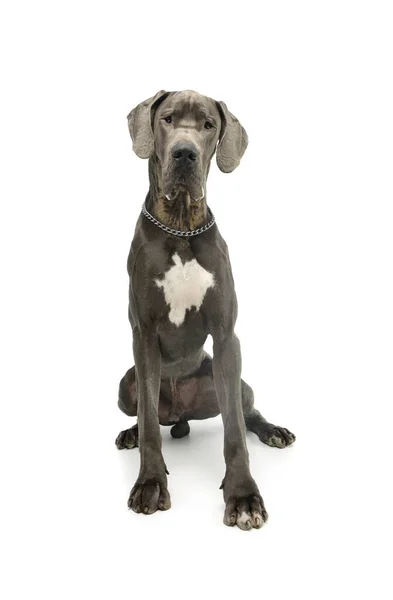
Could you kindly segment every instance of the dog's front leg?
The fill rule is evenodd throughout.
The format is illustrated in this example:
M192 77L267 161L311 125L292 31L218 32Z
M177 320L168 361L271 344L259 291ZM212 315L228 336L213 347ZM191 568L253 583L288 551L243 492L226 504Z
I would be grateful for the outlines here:
M159 425L158 408L160 386L161 360L157 334L155 330L135 327L133 331L133 345L136 373L138 401L138 428L140 455L141 462L139 476L131 492L128 503L129 507L136 512L151 514L158 510L165 510L170 508L170 496L167 489L167 483L166 468L161 449L161 437Z
M213 334L213 373L216 391L224 426L224 454L226 465L226 472L222 485L226 507L224 518L224 524L231 526L236 524L242 529L260 528L268 517L265 507L257 486L251 475L249 467L249 458L246 443L246 432L241 399L241 354L239 341L234 332L224 335L221 330Z

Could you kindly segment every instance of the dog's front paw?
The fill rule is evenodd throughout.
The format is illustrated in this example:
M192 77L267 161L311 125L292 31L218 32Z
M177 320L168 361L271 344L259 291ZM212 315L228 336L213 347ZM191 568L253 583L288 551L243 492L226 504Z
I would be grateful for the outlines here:
M265 508L263 500L259 492L257 484L250 474L241 476L241 477L228 468L221 486L224 492L224 498L226 505L224 516L224 525L231 526L237 525L241 530L260 529L268 518L268 514Z
M265 508L262 497L258 494L253 494L253 495L240 497L232 496L227 500L224 518L224 525L231 526L237 525L241 530L249 530L253 528L260 529L268 518L268 514Z
M165 483L156 479L149 479L142 482L138 480L131 491L128 503L129 508L138 513L151 514L159 510L168 510L171 506L170 496Z

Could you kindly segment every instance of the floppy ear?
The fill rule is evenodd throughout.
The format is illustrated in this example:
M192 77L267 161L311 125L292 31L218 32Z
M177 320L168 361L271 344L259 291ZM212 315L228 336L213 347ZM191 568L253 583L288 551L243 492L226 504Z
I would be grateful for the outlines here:
M233 171L239 164L248 144L248 137L246 132L238 120L228 109L225 103L221 101L216 103L218 110L219 110L222 122L220 137L216 153L217 165L222 172L228 173Z
M129 114L127 118L129 130L133 143L133 149L137 156L144 159L149 158L154 154L154 138L152 126L152 122L153 110L171 93L161 90L154 96L137 105Z

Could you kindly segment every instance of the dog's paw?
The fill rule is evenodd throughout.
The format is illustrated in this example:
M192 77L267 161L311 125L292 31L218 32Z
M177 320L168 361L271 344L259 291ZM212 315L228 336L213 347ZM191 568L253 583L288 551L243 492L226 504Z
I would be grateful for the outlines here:
M163 482L153 479L142 482L137 482L131 491L128 502L128 507L138 513L151 514L159 510L168 510L171 506L170 496L165 484Z
M253 528L260 529L268 518L268 514L265 508L262 496L255 494L245 497L230 497L227 501L224 516L224 525L231 526L237 525L241 530L249 530Z
M279 448L283 448L293 444L297 437L287 429L282 427L275 426L268 423L269 426L258 433L259 439L264 443L270 446Z
M124 449L131 449L138 446L138 426L136 425L131 428L120 432L115 441L116 446L119 450Z

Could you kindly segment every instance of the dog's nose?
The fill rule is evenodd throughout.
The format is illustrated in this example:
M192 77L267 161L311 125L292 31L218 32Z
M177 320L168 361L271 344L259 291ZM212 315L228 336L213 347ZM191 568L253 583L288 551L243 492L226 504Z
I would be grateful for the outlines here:
M197 160L197 152L195 147L191 144L181 143L182 144L177 144L173 147L172 151L172 155L176 162L176 163L186 165L190 165Z

